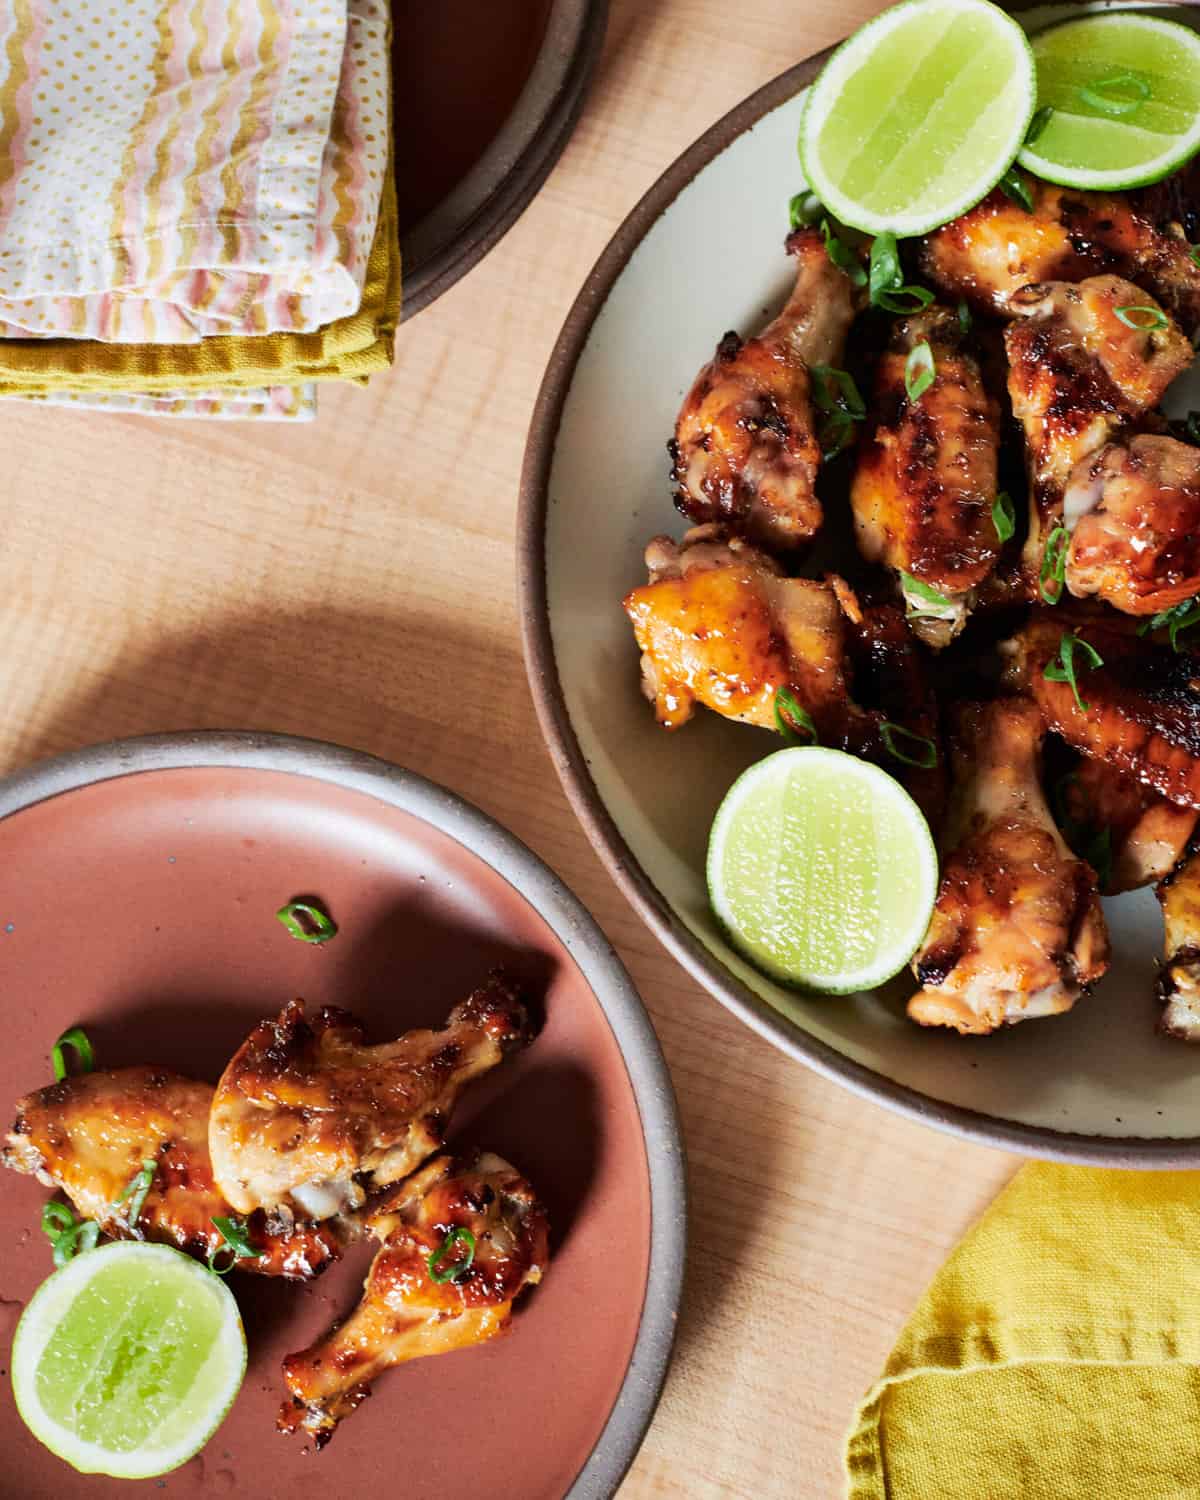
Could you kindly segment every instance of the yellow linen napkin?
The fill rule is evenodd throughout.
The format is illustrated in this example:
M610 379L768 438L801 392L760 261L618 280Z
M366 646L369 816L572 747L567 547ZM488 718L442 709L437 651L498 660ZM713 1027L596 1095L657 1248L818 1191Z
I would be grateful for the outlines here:
M1200 1497L1200 1182L1196 1173L1110 1171L1036 1163L1023 1168L935 1276L858 1413L845 1447L849 1500L1181 1500Z

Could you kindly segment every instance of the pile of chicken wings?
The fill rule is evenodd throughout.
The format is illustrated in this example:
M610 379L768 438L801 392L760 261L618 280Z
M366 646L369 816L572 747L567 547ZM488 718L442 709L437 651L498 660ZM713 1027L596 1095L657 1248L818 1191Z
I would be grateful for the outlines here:
M1194 654L1187 633L1200 619L1200 415L1172 424L1160 409L1167 387L1192 365L1200 332L1200 166L1194 163L1166 183L1124 195L1077 192L1028 179L1025 203L997 189L966 215L903 248L916 289L908 315L890 315L864 283L869 244L853 248L824 226L797 228L786 241L798 274L785 308L756 338L727 333L687 394L669 447L677 508L694 524L678 541L659 535L645 549L649 578L623 601L641 652L643 688L664 728L679 729L700 703L725 717L876 760L908 786L939 837L942 879L932 924L914 963L913 1021L975 1033L1066 1010L1104 974L1111 953L1099 895L1156 884L1166 919L1160 1025L1168 1035L1200 1041L1200 839L1191 844L1200 806L1200 632Z

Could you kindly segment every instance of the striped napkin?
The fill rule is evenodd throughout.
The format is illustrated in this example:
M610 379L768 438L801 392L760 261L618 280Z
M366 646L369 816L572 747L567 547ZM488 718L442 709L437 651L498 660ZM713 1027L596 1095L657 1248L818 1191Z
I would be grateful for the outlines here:
M360 316L390 164L389 18L386 0L121 0L8 0L0 6L0 394L177 415L266 416L284 420L312 416L314 379L342 373L267 359L279 379L236 378L248 342L315 334ZM196 359L196 351L231 339L236 359ZM146 357L150 348L181 346L175 357ZM376 322L395 324L388 307Z

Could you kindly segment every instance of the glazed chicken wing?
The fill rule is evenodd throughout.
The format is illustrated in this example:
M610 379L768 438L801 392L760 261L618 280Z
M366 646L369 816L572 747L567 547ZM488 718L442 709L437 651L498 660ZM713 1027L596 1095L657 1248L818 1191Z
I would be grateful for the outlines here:
M1084 757L1061 783L1055 803L1060 828L1071 847L1096 870L1104 894L1114 894L1154 884L1172 871L1186 849L1197 822L1197 810L1171 803L1142 783L1100 760Z
M902 576L901 586L913 631L935 650L946 645L963 628L977 587L995 567L1000 545L991 511L996 498L1000 415L999 404L986 393L979 363L965 347L964 333L955 311L935 306L895 324L890 346L880 360L875 385L875 416L866 442L859 452L851 493L859 550L867 560L882 564L940 596L942 602L910 587ZM905 368L911 350L927 342L935 363L935 380L915 402L906 395Z
M783 311L759 336L744 341L732 331L723 336L713 360L702 368L682 406L671 447L678 508L695 522L720 522L770 549L791 549L807 541L821 528L822 510L814 486L822 454L810 367L838 364L853 315L852 287L846 274L828 259L820 232L806 228L790 236L787 247L798 263L796 287Z
M1185 650L1174 652L1138 635L1130 622L1112 614L1086 615L1061 608L1037 611L1004 649L1010 658L1007 673L1010 684L1033 695L1051 729L1086 756L1098 758L1183 806L1200 810L1200 657ZM1097 666L1080 647L1072 653L1079 701L1069 682L1045 676L1048 665L1057 675L1060 668L1062 641L1070 635L1088 644L1102 659Z
M1041 790L1039 753L1044 731L1038 708L1026 698L967 705L961 713L953 743L955 785L950 835L934 914L925 940L912 964L921 988L908 1004L909 1017L923 1025L946 1025L964 1033L989 1033L1003 1025L1066 1011L1107 969L1109 943L1093 870L1071 854L1055 824Z
M1032 214L996 189L972 210L926 237L922 251L922 267L927 277L950 299L964 298L978 310L1008 314L1011 295L1032 282L1078 282L1101 273L1113 273L1146 289L1173 314L1190 336L1200 327L1200 267L1192 260L1183 227L1176 221L1177 206L1150 195L1094 194L1027 179L1034 203Z
M464 1086L531 1039L531 1027L515 987L499 973L452 1011L443 1030L414 1030L388 1045L364 1046L361 1024L344 1011L324 1009L309 1023L300 1000L287 1005L276 1020L262 1021L234 1057L218 1084L209 1123L209 1144L217 1183L238 1212L289 1205L310 1219L321 1220L362 1205L365 1195L361 1177L375 1190L405 1177L442 1144L448 1116Z
M1144 615L1168 609L1200 592L1200 449L1168 436L1140 435L1125 444L1110 443L1075 469L1066 491L1064 513L1071 536L1065 575L1066 588L1077 597L1094 595L1126 614Z
M233 1208L215 1185L206 1142L212 1087L156 1068L137 1067L65 1078L18 1101L16 1119L4 1141L3 1163L65 1193L81 1216L97 1221L108 1236L145 1239L173 1246L205 1261L225 1243L213 1219L233 1216ZM238 1258L236 1269L299 1279L313 1278L340 1254L340 1243L329 1228L293 1222L291 1215L275 1217L255 1211L245 1225L248 1239L260 1253L257 1258ZM130 1221L130 1186L146 1162L154 1162L154 1176L134 1223Z
M524 1288L541 1281L548 1259L548 1222L528 1182L503 1159L486 1152L466 1161L440 1155L412 1177L394 1187L366 1221L369 1232L383 1244L368 1273L361 1302L349 1318L316 1344L285 1359L282 1375L290 1394L279 1415L280 1430L311 1433L318 1448L328 1443L338 1423L370 1394L370 1383L385 1369L412 1359L450 1352L490 1340L509 1328L514 1300ZM460 1275L448 1275L470 1255L470 1264Z
M1064 521L1064 499L1076 467L1097 452L1122 428L1156 407L1171 382L1192 362L1192 345L1145 292L1116 276L1099 276L1075 285L1052 283L1027 286L1010 299L1009 307L1017 316L1004 335L1009 359L1009 387L1014 413L1024 426L1030 478L1030 519L1024 566L1031 580L1040 576L1050 536Z
M1165 933L1164 960L1160 968L1158 991L1162 1007L1158 1026L1163 1035L1189 1042L1200 1042L1200 851L1193 850L1177 869L1159 885L1156 892L1163 910Z

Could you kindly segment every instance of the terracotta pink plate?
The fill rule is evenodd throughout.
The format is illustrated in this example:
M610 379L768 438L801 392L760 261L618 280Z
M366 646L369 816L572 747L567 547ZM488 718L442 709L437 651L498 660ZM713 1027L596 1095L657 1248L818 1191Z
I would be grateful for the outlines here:
M682 1278L685 1226L682 1160L671 1088L650 1022L619 961L586 911L531 852L475 809L425 780L367 756L314 742L260 735L198 734L134 739L49 761L0 784L0 993L4 1009L0 1105L51 1080L50 1046L67 1025L84 1025L102 1067L152 1062L213 1081L254 1022L293 997L354 1009L375 1041L438 1022L498 962L519 974L545 1020L536 1043L467 1094L450 1140L483 1145L514 1161L536 1186L552 1217L552 1261L544 1283L519 1302L511 1334L493 1344L391 1370L321 1454L275 1432L282 1356L305 1345L352 1306L372 1252L362 1245L310 1287L233 1274L251 1353L246 1382L229 1416L199 1457L160 1480L131 1483L78 1474L40 1447L18 1418L7 1379L0 1384L1 1494L35 1500L164 1493L172 1497L405 1495L406 1500L450 1500L486 1494L497 1500L589 1500L614 1493L649 1424L669 1359ZM0 1212L1 1361L23 1306L52 1267L39 1219L48 1192L32 1179L4 1172ZM273 917L280 904L303 893L321 897L339 925L338 937L320 948L296 942Z

